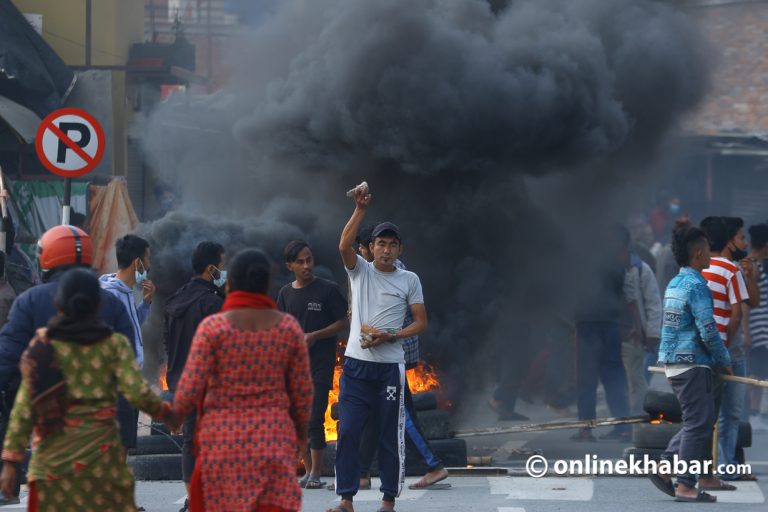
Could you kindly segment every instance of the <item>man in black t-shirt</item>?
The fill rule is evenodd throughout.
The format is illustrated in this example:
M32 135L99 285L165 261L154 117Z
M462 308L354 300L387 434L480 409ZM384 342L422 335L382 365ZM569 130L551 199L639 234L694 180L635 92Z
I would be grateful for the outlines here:
M336 283L314 276L314 260L311 248L307 242L300 240L294 240L288 244L285 250L286 267L295 274L295 281L284 286L278 294L277 304L280 310L291 314L297 319L305 333L305 339L308 345L314 390L312 413L309 426L309 446L303 455L306 473L300 484L307 489L319 489L325 485L320 479L325 446L324 417L328 402L328 393L332 389L334 368L336 360L336 349L337 335L347 327L347 304Z

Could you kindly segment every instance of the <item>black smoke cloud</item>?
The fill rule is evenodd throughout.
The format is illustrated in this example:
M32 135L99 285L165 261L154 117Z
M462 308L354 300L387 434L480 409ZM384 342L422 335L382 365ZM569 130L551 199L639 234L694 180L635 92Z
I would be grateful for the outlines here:
M565 301L554 301L579 288L572 275L587 276L602 260L585 249L598 247L600 228L621 219L666 137L680 116L698 104L708 84L704 45L689 19L662 2L639 0L554 0L514 1L494 11L484 0L283 1L275 15L259 23L232 54L235 76L227 89L208 97L172 101L158 109L150 122L147 149L158 175L183 195L183 211L142 228L153 244L153 269L166 296L186 280L192 243L206 238L230 246L261 245L279 262L282 246L299 236L312 242L318 261L328 266L340 284L347 281L337 253L338 236L353 207L343 192L364 178L372 185L373 201L366 221L389 219L399 224L405 235L404 261L423 279L431 328L423 339L423 352L449 372L457 389L483 384L476 371L521 344L519 323ZM276 281L288 280L282 265L276 264Z
M344 169L369 160L424 175L455 171L540 173L612 156L641 144L646 148L664 136L672 121L699 101L706 81L706 68L699 52L702 48L685 17L661 3L648 1L556 0L517 1L495 16L484 2L468 0L396 0L373 2L341 0L321 2L324 14L298 24L289 8L272 20L287 32L304 31L307 35L304 46L294 47L282 76L273 77L251 114L237 123L235 133L242 144L262 154L306 168Z

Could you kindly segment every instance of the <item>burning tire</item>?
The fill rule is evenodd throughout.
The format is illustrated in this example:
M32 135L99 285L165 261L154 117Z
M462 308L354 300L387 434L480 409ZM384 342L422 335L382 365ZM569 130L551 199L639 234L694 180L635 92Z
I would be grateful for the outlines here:
M677 423L641 423L633 425L632 443L636 448L649 449L665 449L672 438L681 428L683 424Z
M414 409L417 411L427 411L434 410L438 408L438 403L437 394L430 392L424 392L420 393L412 394Z
M129 450L129 455L146 455L169 454L176 454L181 453L181 447L183 443L183 437L175 435L170 437L162 435L151 435L147 436L138 436L136 447Z
M448 411L436 410L426 411L417 412L418 420L422 431L427 440L436 440L447 439L453 436L450 428L449 415Z
M658 390L649 390L645 395L643 408L647 413L653 417L663 417L664 420L678 423L682 421L682 413L679 402L673 393L657 391Z
M429 444L436 457L440 459L445 467L467 467L467 448L465 439L442 439L430 441ZM428 469L423 460L416 450L409 446L406 455L406 476L419 476L424 474Z
M182 480L181 459L181 453L177 454L145 455L128 456L128 463L133 471L136 480L155 481Z

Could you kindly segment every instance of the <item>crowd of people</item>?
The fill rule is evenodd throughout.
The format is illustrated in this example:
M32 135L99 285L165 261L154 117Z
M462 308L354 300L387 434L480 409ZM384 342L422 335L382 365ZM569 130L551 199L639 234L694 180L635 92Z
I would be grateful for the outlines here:
M439 485L448 475L420 428L405 373L419 362L419 337L428 326L421 281L402 264L403 239L399 227L390 222L362 225L372 197L366 185L354 189L355 210L341 234L339 252L349 280L346 295L335 282L316 276L313 247L305 240L290 240L284 251L285 266L294 279L279 290L276 301L269 296L272 262L259 250L249 248L231 256L219 243L201 240L191 255L191 279L165 301L163 335L171 400L165 403L141 374L144 357L142 327L152 309L156 288L150 279L151 245L136 234L116 241L117 272L97 277L90 269L94 253L88 233L75 226L56 226L40 237L38 258L42 281L15 294L0 333L1 436L4 440L0 484L6 503L18 502L21 465L32 438L32 454L26 474L30 492L29 510L136 510L133 479L125 455L136 444L139 409L183 434L182 472L189 496L181 511L299 511L303 489L332 488L341 500L330 512L353 512L356 492L371 488L371 462L377 451L382 511L393 510L404 483L406 444L424 460L429 471L411 487L422 489ZM741 218L707 217L695 228L687 219L677 222L670 245L651 244L652 236L642 224L614 227L605 239L609 261L570 319L559 315L545 332L553 343L574 337L576 400L579 419L596 419L598 383L602 381L611 415L619 417L641 412L650 377L646 367L659 362L681 404L685 423L662 457L690 460L711 459L713 428L718 419L719 461L736 463L738 422L761 411L761 393L718 378L718 374L768 376L768 223L749 227L750 250ZM679 475L659 474L652 477L656 487L682 501L714 501L705 490L735 490L727 478L754 479L753 475L708 475ZM321 479L326 443L324 422L337 359L337 340L348 332L339 395L334 484ZM526 419L513 409L527 368L505 374L490 403L503 419ZM545 387L546 400L556 409L569 405L563 388ZM601 438L629 442L632 433L628 425L618 425ZM590 428L582 428L571 439L581 442L597 441ZM566 350L550 366L563 369ZM296 477L298 462L303 461L304 477Z
M0 388L3 392L2 431L3 447L0 486L6 504L18 503L22 476L29 485L29 510L136 511L133 478L127 463L127 450L136 446L139 409L183 435L182 474L189 494L182 510L279 512L300 510L302 490L326 488L321 478L325 441L324 418L336 363L337 339L351 326L339 396L339 431L334 489L341 499L336 512L352 512L354 496L360 488L370 488L370 464L377 451L382 494L381 510L391 510L403 487L406 438L430 469L413 487L428 488L449 476L419 428L404 370L419 362L418 337L428 326L420 280L398 260L403 247L399 227L389 222L361 225L371 197L366 187L355 189L355 211L340 237L340 255L349 276L349 303L335 282L315 276L313 251L308 241L294 240L285 247L285 263L296 279L279 290L276 301L269 297L272 262L260 250L246 249L230 257L223 246L211 241L200 241L191 256L192 278L165 301L163 337L167 359L167 381L173 400L164 402L141 374L144 357L142 326L152 310L156 289L150 278L151 246L139 236L128 235L116 241L117 272L97 277L90 269L94 252L89 234L75 226L56 226L40 237L38 257L43 283L32 285L14 297L0 334ZM32 449L26 476L19 471L31 441ZM298 460L304 460L305 476L296 478Z

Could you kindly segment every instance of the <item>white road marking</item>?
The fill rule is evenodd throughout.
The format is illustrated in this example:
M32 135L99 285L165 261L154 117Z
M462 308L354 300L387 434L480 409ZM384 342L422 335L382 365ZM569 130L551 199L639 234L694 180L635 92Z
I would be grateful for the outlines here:
M739 488L735 491L707 491L711 494L717 496L717 503L737 503L741 504L764 503L765 497L762 491L756 482L728 482Z
M586 478L553 478L547 477L536 479L528 477L517 477L499 478L488 478L491 495L507 494L507 499L529 500L588 501L592 499L594 491L594 483L592 479Z

